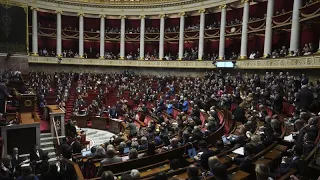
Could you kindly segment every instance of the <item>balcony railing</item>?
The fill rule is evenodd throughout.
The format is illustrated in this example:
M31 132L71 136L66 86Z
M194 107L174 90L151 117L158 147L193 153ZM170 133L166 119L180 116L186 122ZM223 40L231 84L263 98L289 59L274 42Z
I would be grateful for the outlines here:
M187 68L206 69L212 69L216 68L212 61L161 61L129 60L112 60L90 59L68 58L63 58L61 62L59 63L57 58L53 57L39 57L29 56L29 63L35 64L70 65L95 66L109 66L132 67L142 67L165 68L182 68L189 69ZM238 69L309 69L320 68L320 54L315 54L315 55L296 57L288 57L273 59L265 59L243 60L237 60L235 68Z

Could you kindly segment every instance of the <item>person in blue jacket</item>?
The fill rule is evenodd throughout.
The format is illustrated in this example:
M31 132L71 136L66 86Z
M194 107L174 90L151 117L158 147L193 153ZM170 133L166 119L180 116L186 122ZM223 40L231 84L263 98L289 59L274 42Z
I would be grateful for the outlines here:
M182 111L186 113L188 112L189 106L189 102L188 102L186 97L185 96L184 101L182 107Z
M170 102L167 104L167 114L171 116L173 115L173 106L172 101L168 101Z

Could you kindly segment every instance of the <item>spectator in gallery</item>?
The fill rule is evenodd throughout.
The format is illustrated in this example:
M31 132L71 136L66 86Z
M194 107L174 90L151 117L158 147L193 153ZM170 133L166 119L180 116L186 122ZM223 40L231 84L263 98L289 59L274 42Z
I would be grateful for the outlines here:
M255 59L256 55L256 54L253 50L249 57L249 59Z
M311 50L308 44L304 44L306 45L303 47L303 50L304 54L302 55L310 55L311 54Z
M282 47L280 51L280 57L283 57L287 56L288 52L288 51L285 46L282 46Z

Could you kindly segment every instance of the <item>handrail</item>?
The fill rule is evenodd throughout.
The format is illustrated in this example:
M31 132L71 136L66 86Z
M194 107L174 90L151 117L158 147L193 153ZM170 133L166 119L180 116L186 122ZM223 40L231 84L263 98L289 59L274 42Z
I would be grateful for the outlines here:
M78 180L85 180L78 164L69 160L65 158L62 158L61 157L60 162L64 163L68 165L71 165L73 169L74 170Z
M53 124L56 137L57 141L57 144L60 145L60 142L57 130L56 125L56 124L53 118L52 117L52 122Z

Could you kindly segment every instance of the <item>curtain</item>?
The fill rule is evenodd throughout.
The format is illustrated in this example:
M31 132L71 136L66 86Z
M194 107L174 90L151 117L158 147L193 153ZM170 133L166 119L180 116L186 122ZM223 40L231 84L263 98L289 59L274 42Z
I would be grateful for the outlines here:
M43 12L39 11L38 12L38 21L40 22L41 26L41 27L50 28L48 27L55 28L56 28L56 14ZM32 25L32 23L31 21L29 25ZM32 18L28 18L31 19L32 22ZM29 16L32 17L32 16L33 15ZM31 10L30 12L32 12Z
M219 12L215 13L206 14L205 20L205 24L206 26L209 25L213 24L215 22L219 22L221 19L221 13Z
M274 12L278 12L277 11L281 12L283 8L286 12L292 11L293 7L293 0L277 0L277 2L273 5L275 5L274 10Z
M158 28L159 30L160 26L160 19L147 19L145 20L146 26L147 27L151 27Z
M62 48L63 52L65 50L70 50L70 49L74 52L80 52L78 51L79 49L79 41L75 39L69 39L67 40L62 40Z
M184 49L186 50L195 49L197 47L198 49L198 42L196 41L185 41L184 45Z
M179 44L176 42L168 42L167 45L166 54L170 53L171 55L176 56L174 55L178 54L179 50Z
M188 16L190 17L186 17L185 20L185 27L186 27L190 25L190 26L195 25L196 25L200 24L200 16Z
M121 20L119 19L106 19L105 21L106 27L115 28L120 28L121 26Z
M139 19L129 19L131 20L126 20L126 29L131 28L137 29L135 28L140 28L141 20Z
M84 17L84 30L87 31L91 31L92 28L93 30L94 31L100 30L100 18L90 18Z
M47 37L38 37L38 49L41 50L45 49L46 48L48 52L54 51L55 53L56 49L56 39L51 38ZM32 49L29 50L32 51Z
M155 49L158 54L159 52L159 43L157 42L145 42L145 53L153 54L153 53Z
M180 24L180 18L167 18L165 23L165 27L167 28L170 27L179 26Z
M66 16L62 15L61 19L62 23L61 21L62 28L63 30L66 26L69 29L70 26L72 30L76 29L74 28L79 29L79 17L73 16Z
M265 13L266 13L267 7L267 1L263 2L262 2L252 5L250 5L249 12L249 17L253 17L255 18L260 17L258 18L263 18Z
M208 42L208 47L206 51L208 55L209 52L210 54L214 53L217 54L219 50L219 41L217 40L211 40L209 41Z
M126 42L125 45L125 55L129 54L130 53L137 54L138 57L139 55L137 52L137 51L140 46L140 43L138 42Z
M300 46L301 50L303 48L305 44L313 43L311 44L315 45L318 39L317 39L313 30L313 28L309 27L310 28L303 29L301 33Z

